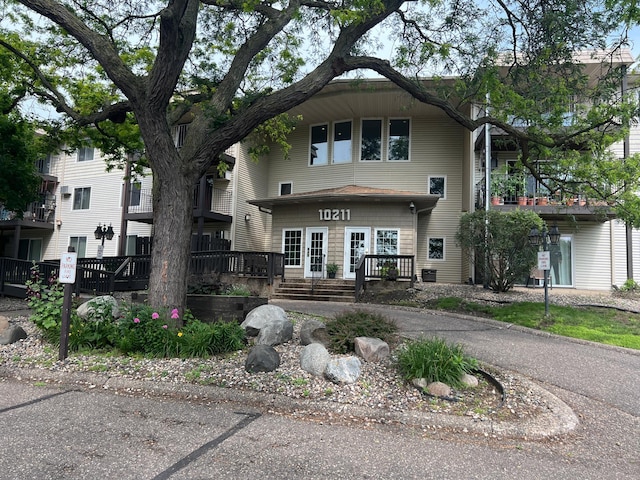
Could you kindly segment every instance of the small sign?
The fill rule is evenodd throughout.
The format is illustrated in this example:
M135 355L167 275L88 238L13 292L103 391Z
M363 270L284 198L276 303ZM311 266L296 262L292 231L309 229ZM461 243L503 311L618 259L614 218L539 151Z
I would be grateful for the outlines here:
M71 284L75 283L76 276L77 254L76 252L66 252L62 254L60 265L60 272L59 279L60 283L66 283Z
M97 254L96 258L99 260L102 260L103 257L104 247L103 245L98 245Z
M541 270L550 270L551 266L550 257L550 252L548 251L541 251L543 252L538 252L538 269Z

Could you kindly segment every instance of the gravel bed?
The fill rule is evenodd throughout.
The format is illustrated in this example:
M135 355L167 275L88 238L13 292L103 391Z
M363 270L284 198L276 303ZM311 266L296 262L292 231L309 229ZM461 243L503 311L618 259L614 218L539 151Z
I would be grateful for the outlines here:
M128 379L175 383L181 382L281 395L292 398L329 402L381 409L396 412L419 411L460 415L471 417L479 421L529 419L548 410L545 400L524 379L510 372L498 371L489 366L482 366L503 385L507 400L502 404L500 395L494 386L482 379L478 388L453 391L455 402L426 396L401 378L394 367L394 355L381 363L362 362L361 378L354 384L338 385L303 371L299 365L300 346L299 327L309 315L289 313L295 326L293 341L276 347L281 357L281 365L275 372L251 374L245 371L244 364L248 348L225 356L208 359L155 359L108 355L87 355L72 353L66 361L59 362L57 348L44 343L34 325L19 311L25 308L24 300L0 299L0 311L10 318L10 322L22 326L28 334L28 338L14 344L0 346L0 366L10 375L12 371L28 368L37 376L38 369L56 372L86 372L107 378L120 377ZM519 289L499 295L479 287L461 285L421 284L411 295L423 301L443 296L457 296L476 301L499 303L514 301L541 301L542 289ZM573 305L604 305L640 311L640 302L634 298L625 298L605 293L598 294L565 292L555 289L551 293L554 304Z

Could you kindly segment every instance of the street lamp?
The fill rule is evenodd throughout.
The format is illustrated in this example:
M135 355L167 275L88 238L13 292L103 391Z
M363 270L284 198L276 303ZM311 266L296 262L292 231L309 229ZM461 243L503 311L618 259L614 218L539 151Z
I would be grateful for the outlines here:
M108 240L112 240L115 234L111 224L107 228L106 224L103 226L99 224L94 232L95 240L101 240L101 244L98 249L98 253L97 258L101 260L103 256L103 253L105 238Z
M535 226L530 231L528 237L530 245L537 247L541 245L542 247L542 252L538 252L538 268L543 267L544 276L545 317L549 315L548 284L548 278L550 267L550 260L549 245L558 245L561 235L557 225L553 225L549 231L548 231L544 225L541 234Z

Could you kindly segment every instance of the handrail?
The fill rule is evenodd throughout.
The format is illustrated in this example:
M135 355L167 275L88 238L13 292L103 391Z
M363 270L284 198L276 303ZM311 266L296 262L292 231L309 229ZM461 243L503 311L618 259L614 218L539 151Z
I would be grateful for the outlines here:
M415 271L415 257L412 255L364 255L359 258L356 264L356 281L355 302L359 301L367 279L384 279L391 280L402 279L410 281L410 286L413 287L416 276Z

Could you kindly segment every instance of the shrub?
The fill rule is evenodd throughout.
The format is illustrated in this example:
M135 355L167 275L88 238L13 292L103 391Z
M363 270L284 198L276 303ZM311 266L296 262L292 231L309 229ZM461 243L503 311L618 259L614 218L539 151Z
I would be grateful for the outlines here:
M640 290L640 285L633 279L627 279L620 289L623 291L628 292L635 292L639 290Z
M424 378L431 382L442 382L454 387L461 387L461 376L477 367L477 360L465 355L461 345L450 345L440 338L427 339L421 339L409 341L398 350L397 359L398 370L405 379Z
M32 311L30 318L41 332L45 340L53 344L58 344L60 339L62 311L64 297L63 286L59 283L55 274L47 280L47 286L43 285L38 266L34 264L31 268L30 279L26 282L27 290L27 301L29 306Z
M332 319L326 322L327 331L330 337L330 349L337 353L344 353L353 352L355 348L354 342L355 338L360 336L379 338L388 343L393 339L397 331L397 327L395 323L380 314L359 310L347 311L337 315Z

